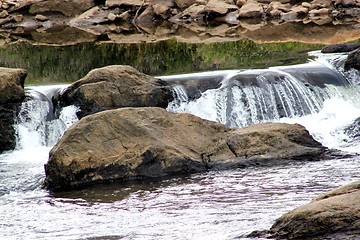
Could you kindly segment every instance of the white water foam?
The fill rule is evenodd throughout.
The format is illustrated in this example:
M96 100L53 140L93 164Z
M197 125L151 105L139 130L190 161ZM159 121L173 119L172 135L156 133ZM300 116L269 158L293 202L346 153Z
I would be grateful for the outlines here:
M282 118L279 122L294 123L298 123L306 127L307 130L312 134L314 138L320 142L325 146L330 148L334 148L351 152L359 152L359 150L355 147L348 144L351 140L347 134L346 136L344 129L351 124L358 118L360 117L360 108L356 106L352 103L339 98L333 98L328 100L325 100L324 105L320 112L314 114L301 117L297 118Z
M29 87L30 91L26 92L34 98L23 103L15 128L17 133L17 143L16 150L22 150L45 147L51 147L59 140L67 128L77 121L78 121L76 114L78 108L74 106L63 107L57 119L48 119L52 113L53 109L51 101L52 94L57 91L60 91L68 85L55 85L53 86L43 86ZM44 95L37 95L40 93Z

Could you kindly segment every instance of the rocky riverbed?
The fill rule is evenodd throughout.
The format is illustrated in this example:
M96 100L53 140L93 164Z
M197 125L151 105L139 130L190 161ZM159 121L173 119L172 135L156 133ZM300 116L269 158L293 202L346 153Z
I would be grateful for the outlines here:
M117 0L97 1L87 0L77 1L73 0L67 1L54 0L50 1L38 0L7 0L1 1L0 20L0 46L19 40L26 40L38 44L67 45L94 41L119 43L150 42L174 38L180 41L190 42L219 41L228 41L243 38L249 38L257 42L288 41L297 41L323 43L334 43L354 40L360 36L359 23L360 5L359 1L351 0L331 0L295 1L285 0L277 1L255 0L174 0L170 1L156 0L143 0L129 1Z

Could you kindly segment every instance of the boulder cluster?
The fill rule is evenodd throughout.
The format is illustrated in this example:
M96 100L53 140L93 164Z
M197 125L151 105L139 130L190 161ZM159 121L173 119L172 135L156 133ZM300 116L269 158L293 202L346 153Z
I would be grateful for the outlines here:
M51 151L49 161L46 166L46 186L52 189L67 189L98 182L151 178L217 169L244 167L251 165L275 164L284 160L318 159L327 150L321 144L314 140L305 128L299 125L279 124L262 124L239 129L231 129L221 124L204 120L189 114L170 113L164 110L173 99L170 86L164 81L144 74L129 66L114 65L92 70L83 78L73 83L56 98L57 106L77 105L80 109L78 115L81 120L73 125Z
M41 22L45 22L49 20L49 14L60 14L69 18L71 24L90 24L106 22L118 22L122 21L145 22L150 22L156 20L164 20L185 22L200 21L217 21L231 23L236 23L238 19L245 18L278 18L288 21L303 21L304 23L313 22L320 24L330 23L348 16L354 16L359 14L360 10L360 1L356 0L323 0L301 1L279 0L280 1L256 0L173 0L169 1L155 0L136 0L132 1L116 0L97 1L91 0L83 0L79 1L71 0L64 1L56 0L6 0L1 2L0 9L1 25L12 22L20 23L31 16L33 21ZM24 9L29 11L24 14Z
M94 41L98 39L122 42L145 41L152 41L180 34L185 30L190 31L196 36L213 35L217 37L238 37L245 34L247 38L263 34L261 39L273 37L274 32L283 37L284 33L300 37L311 33L295 26L278 27L284 24L298 24L310 26L346 26L347 36L357 34L356 28L359 24L360 0L323 0L301 1L280 0L276 1L260 0L187 0L135 0L131 1L119 0L83 0L79 1L73 0L62 1L58 0L5 0L0 2L0 27L7 30L0 33L0 38L6 43L32 35L29 39L37 40L44 43L63 44L59 39L74 36L73 45L78 41ZM327 35L335 37L337 30L327 29L323 33L319 28L309 32L319 32L317 37ZM274 25L270 32L261 28L268 23ZM260 27L262 30L253 34L246 35L246 31L257 31ZM68 30L64 32L64 27L72 28L72 32ZM183 33L184 37L190 33ZM127 38L126 34L133 34ZM347 31L356 31L351 34ZM133 33L146 36L137 36ZM51 28L57 31L49 31ZM53 37L55 32L59 33ZM148 35L155 35L153 38Z

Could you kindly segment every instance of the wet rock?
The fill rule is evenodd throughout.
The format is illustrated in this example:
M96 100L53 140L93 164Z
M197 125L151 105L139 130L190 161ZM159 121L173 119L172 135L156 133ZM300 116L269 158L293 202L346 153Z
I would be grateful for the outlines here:
M321 51L323 53L337 53L346 52L350 52L359 48L360 48L360 44L330 44L332 45L328 45L322 48Z
M81 109L78 113L78 117L81 118L87 115L104 110L125 107L161 107L166 108L169 102L173 100L171 90L163 81L144 74L129 66L115 65L92 70L83 78L73 83L66 89L61 97L64 105L77 105Z
M358 239L360 235L360 182L358 181L320 195L308 204L299 207L279 218L271 228L268 237L286 239Z
M337 3L345 7L349 7L357 5L357 3L359 3L358 1L354 0L341 0L336 2L339 2Z
M225 3L224 1L220 0L209 0L204 9L207 13L211 13L212 12L217 13L223 15L227 14L230 11L234 11L238 9L237 5Z
M197 1L193 0L175 0L176 5L180 8L183 9L184 9L192 5Z
M345 62L345 69L348 70L351 68L355 69L360 70L360 52L359 47L358 49L351 52L348 56Z
M239 8L243 6L247 1L248 0L237 0L236 3L236 4Z
M291 8L291 11L296 13L298 17L299 16L303 16L308 14L309 10L309 9L301 5L297 6L295 6Z
M289 4L283 4L279 2L271 2L268 6L266 10L266 14L271 17L277 17L281 15L281 14L288 13L290 11L291 5Z
M22 14L14 14L16 15L11 15L12 19L16 22L20 22L23 21L24 17Z
M11 22L13 20L12 16L6 16L8 17L2 18L0 20L0 25L2 25L6 23Z
M31 33L32 41L38 44L42 44L63 45L61 46L68 45L74 45L79 43L94 42L98 36L74 27L61 27L49 30L47 29L43 29L39 28L35 31Z
M24 82L27 75L27 74L26 70L22 69L16 69L6 68L0 67L0 103L17 102L22 100L24 96Z
M9 14L6 10L2 10L0 13L0 18L5 18L5 17L9 16Z
M169 20L173 22L184 21L195 21L202 20L204 19L205 7L204 5L194 4L192 5L184 10L184 11L174 16Z
M257 2L253 1L248 1L240 8L239 13L239 17L249 18L253 18L253 17L257 18L261 17L264 13L264 9L263 9L262 5Z
M110 8L126 6L138 7L147 5L149 4L145 2L147 1L139 0L134 0L130 1L126 0L106 0L105 5L106 7L110 7Z
M108 20L111 21L115 21L117 19L117 15L115 15L115 14L110 12L107 17Z
M49 18L41 14L37 14L35 17L36 20L41 21L45 21L49 20Z
M67 189L98 182L121 181L136 179L154 178L217 169L215 170L258 165L270 161L277 162L281 159L312 159L323 152L323 147L311 137L304 127L299 125L268 123L240 129L232 129L218 123L201 119L190 114L169 113L165 109L148 107L146 108L125 108L105 111L85 117L68 129L62 138L51 150L49 160L46 165L46 178L45 183L48 188L57 190L62 189Z
M315 7L313 8L326 8L330 9L331 8L333 4L331 0L315 0L311 1L311 4L317 6Z
M134 18L134 21L137 23L148 23L152 25L152 23L154 16L154 10L152 6L148 6L138 17Z
M314 9L309 11L309 16L319 16L328 15L330 10L326 8L323 8L319 9Z
M24 89L24 82L27 75L26 70L22 69L14 69L4 68L0 67L0 124L1 128L0 135L0 152L11 150L15 148L15 140L16 142L15 130L13 126L14 122L19 110L21 103L25 96Z
M152 7L154 8L154 13L159 16L163 19L168 19L171 15L170 11L171 9L168 5L160 4L156 4Z
M95 6L94 1L92 0L53 0L49 1L43 1L34 3L30 5L30 10L28 11L32 14L40 14L50 12L59 12L66 16L75 16L82 13Z
M79 26L94 25L106 22L110 19L108 19L109 14L114 14L115 16L118 12L117 10L113 11L109 10L105 10L96 6L86 11L78 16L74 17L69 23L70 26Z

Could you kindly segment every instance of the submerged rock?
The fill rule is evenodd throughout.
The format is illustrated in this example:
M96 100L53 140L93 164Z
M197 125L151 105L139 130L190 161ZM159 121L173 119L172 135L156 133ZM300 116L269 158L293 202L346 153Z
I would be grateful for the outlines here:
M62 138L51 150L49 160L45 167L46 177L45 184L48 188L56 190L73 188L98 182L106 182L118 180L153 178L217 169L224 169L250 166L248 165L275 164L283 159L318 159L325 149L322 145L313 139L305 128L299 125L273 123L261 124L239 129L232 129L218 123L201 119L190 114L171 113L161 108L124 108L105 111L85 117L68 129Z
M269 238L286 239L359 239L360 233L360 181L358 181L320 195L308 204L299 207L279 218L271 228L268 236Z
M83 78L75 82L68 87L61 96L60 99L62 105L76 105L80 107L80 110L77 117L81 118L87 115L109 109L125 107L161 107L166 108L173 98L170 87L163 81L142 73L130 66L115 65L105 67L92 70Z
M23 69L16 69L4 68L0 67L0 124L1 128L0 133L0 152L8 150L11 150L15 148L15 140L16 142L15 130L13 126L14 123L19 110L20 105L25 96L24 89L24 82L27 75L27 71Z

